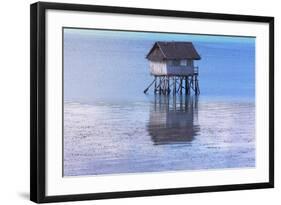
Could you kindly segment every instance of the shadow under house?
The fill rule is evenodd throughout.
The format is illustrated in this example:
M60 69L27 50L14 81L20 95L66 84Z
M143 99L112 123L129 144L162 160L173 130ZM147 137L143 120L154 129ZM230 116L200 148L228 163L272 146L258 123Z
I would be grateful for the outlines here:
M145 94L154 83L154 93L157 93L161 95L168 95L172 92L174 94L182 94L184 93L188 95L192 92L196 95L200 95L200 91L198 77L199 73L198 66L194 66L194 60L200 60L201 58L194 47L192 42L178 42L174 41L168 42L162 42L158 41L160 42L155 42L153 46L150 50L146 57L149 62L150 73L154 76L154 80L152 82L144 91Z

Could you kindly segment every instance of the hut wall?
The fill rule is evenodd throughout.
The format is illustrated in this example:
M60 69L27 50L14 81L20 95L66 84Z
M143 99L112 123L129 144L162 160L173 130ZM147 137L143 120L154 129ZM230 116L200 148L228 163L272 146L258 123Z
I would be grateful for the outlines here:
M149 63L150 71L152 75L167 75L167 67L165 62L163 61L164 62L158 61L160 62L154 61L150 61Z
M192 66L176 66L168 65L166 69L167 75L193 75L194 73L194 67Z
M183 76L189 75L193 75L194 73L194 67L192 66L184 66L178 65L180 66L170 65L168 64L164 61L150 61L149 64L150 69L150 73L153 75L185 75Z

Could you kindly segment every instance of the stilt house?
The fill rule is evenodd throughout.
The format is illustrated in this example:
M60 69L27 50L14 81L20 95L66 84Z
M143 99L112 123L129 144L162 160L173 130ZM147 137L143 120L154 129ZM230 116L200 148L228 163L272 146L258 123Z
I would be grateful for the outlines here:
M197 96L200 93L198 79L198 67L194 63L195 60L200 60L201 58L191 42L178 42L174 41L170 42L159 42L154 42L154 44L148 53L146 57L149 62L150 73L155 77L153 82L144 92L146 93L151 85L154 83L155 86L154 91L155 93L164 94L169 94L172 89L174 94L178 93L182 94L184 89L186 94L190 94L191 90L193 90ZM169 83L172 79L172 84Z

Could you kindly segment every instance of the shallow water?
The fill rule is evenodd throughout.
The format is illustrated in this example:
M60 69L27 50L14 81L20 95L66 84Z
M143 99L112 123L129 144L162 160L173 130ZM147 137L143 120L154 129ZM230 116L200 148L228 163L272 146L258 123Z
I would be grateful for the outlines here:
M121 32L90 30L77 32L67 28L64 32L64 167L64 176L129 173L161 171L236 168L255 167L255 39L251 38L193 35L156 34L137 32ZM203 59L194 63L199 67L199 83L201 93L199 97L172 96L166 97L155 95L150 89L147 96L142 92L153 79L149 74L148 63L145 57L154 42L159 40L172 41L172 40L191 41Z
M202 102L194 97L184 99L156 96L154 100L148 103L137 103L123 106L111 104L94 105L75 103L65 103L64 148L64 176L125 173L182 170L215 169L224 168L255 167L255 140L254 113L255 107L253 103L245 102Z

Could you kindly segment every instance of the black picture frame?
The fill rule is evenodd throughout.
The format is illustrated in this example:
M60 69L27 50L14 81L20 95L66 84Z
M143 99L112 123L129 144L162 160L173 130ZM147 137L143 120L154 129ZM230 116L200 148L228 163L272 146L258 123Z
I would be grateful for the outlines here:
M274 188L274 18L272 17L210 13L150 9L102 6L75 4L55 3L39 2L31 5L30 10L30 199L35 202L39 203L84 200L91 200L115 198L148 196L193 193L252 189L269 188ZM110 13L119 13L123 14L159 16L204 19L227 20L253 22L261 22L269 24L269 109L269 181L261 183L238 184L234 184L215 186L210 186L186 188L176 188L117 192L97 193L51 196L46 196L46 178L45 180L46 172L46 129L45 125L46 109L46 95L45 91L46 87L46 78L45 40L46 32L45 28L46 22L46 9L76 11Z

